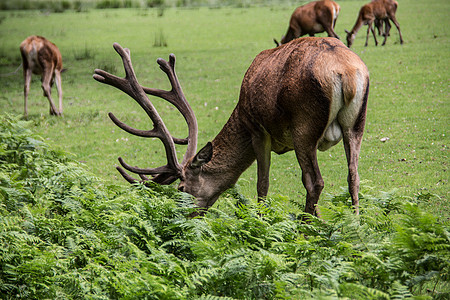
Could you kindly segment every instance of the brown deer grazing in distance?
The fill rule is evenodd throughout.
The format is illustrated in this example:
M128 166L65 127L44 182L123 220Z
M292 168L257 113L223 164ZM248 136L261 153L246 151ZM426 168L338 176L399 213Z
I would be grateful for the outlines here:
M145 137L157 137L163 142L166 152L167 164L161 167L145 169L130 166L119 157L120 164L127 170L138 174L143 181L150 180L160 184L169 184L180 178L179 189L196 197L196 205L204 209L199 211L200 214L213 205L220 195L237 181L241 174L256 160L257 164L257 195L262 201L268 193L271 151L281 154L294 149L302 171L302 181L307 191L305 211L316 215L316 205L324 185L317 161L317 149L324 151L343 139L348 165L348 183L353 205L358 214L358 196L359 186L358 161L365 122L369 87L369 73L363 61L336 38L305 37L260 53L254 60L244 76L238 103L227 122L217 136L196 154L198 128L194 113L185 98L175 72L175 56L171 54L168 62L160 58L157 62L168 77L172 87L170 91L144 87L138 83L131 62L129 50L114 43L114 48L122 58L126 74L125 78L120 78L101 70L95 69L94 80L116 87L133 98L145 111L152 121L154 127L150 130L138 130L125 124L109 113L110 118L117 126L134 135ZM146 94L161 97L174 105L184 117L188 126L188 138L179 139L172 136ZM188 144L182 163L177 161L175 144ZM123 177L131 183L138 181L118 167ZM152 175L151 179L144 175Z
M63 72L62 57L60 52L56 45L45 38L40 36L30 36L21 43L20 48L23 64L23 72L25 81L24 88L24 117L28 116L27 104L32 74L41 75L42 88L45 96L48 98L50 105L50 114L59 116L63 113L62 102L62 97L61 74ZM51 96L51 88L54 82L56 83L59 101L59 110L56 108Z
M391 0L375 0L361 7L356 23L351 31L345 30L347 34L347 43L348 47L351 47L358 31L364 25L368 25L365 46L369 45L368 44L369 33L371 30L375 41L375 45L378 45L374 27L372 27L372 23L384 37L383 46L386 44L386 41L390 31L391 26L389 20L392 20L399 33L400 43L403 44L403 40L399 24L395 16L398 5L397 1ZM383 31L383 22L385 24L385 28Z
M326 31L329 37L339 38L334 29L338 15L339 15L340 7L336 2L329 0L323 0L308 3L295 9L290 19L289 26L286 35L282 37L281 44L287 43L292 40L307 34L313 37L316 33L320 33ZM273 39L277 46L279 45L278 41Z

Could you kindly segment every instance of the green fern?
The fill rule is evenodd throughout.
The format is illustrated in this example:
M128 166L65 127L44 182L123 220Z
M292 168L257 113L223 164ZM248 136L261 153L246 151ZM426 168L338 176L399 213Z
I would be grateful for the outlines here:
M10 116L0 116L0 299L37 299L254 299L447 299L449 294L450 244L449 223L425 212L419 204L430 196L400 197L388 192L373 197L363 186L360 217L354 215L346 190L324 202L319 208L322 214L320 219L300 212L304 204L279 196L267 199L266 205L242 197L237 187L231 190L202 218L189 219L185 217L195 210L194 199L170 186L163 187L156 184L124 186L106 185L65 153L50 148L28 128L31 124ZM286 212L285 204L291 201L295 208Z

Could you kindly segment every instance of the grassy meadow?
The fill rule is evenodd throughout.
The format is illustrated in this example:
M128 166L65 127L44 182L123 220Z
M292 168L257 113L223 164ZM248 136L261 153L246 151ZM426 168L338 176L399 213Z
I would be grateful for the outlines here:
M33 129L49 143L73 154L95 174L108 182L125 183L115 169L119 155L128 163L142 167L160 166L165 158L161 142L134 137L119 129L108 119L107 112L114 112L119 119L136 128L147 129L152 124L133 100L112 87L103 85L92 79L93 69L100 68L121 76L125 73L120 58L111 47L115 41L130 49L135 70L142 85L159 88L169 88L167 79L156 63L157 57L168 58L169 52L177 56L176 70L185 94L198 118L200 147L216 135L228 118L237 102L242 78L253 59L260 51L274 46L273 38L279 39L286 31L289 18L295 6L276 2L276 5L263 6L207 8L167 8L163 10L142 8L91 10L80 12L69 10L62 13L51 13L39 11L0 11L0 101L0 114L23 114L23 80L21 70L10 75L20 64L19 43L30 35L42 35L54 42L60 49L67 72L63 74L64 114L62 118L50 117L48 100L43 97L38 76L34 77L29 98L29 119L35 124ZM397 29L392 27L386 46L375 47L372 37L368 47L364 47L366 28L360 30L352 48L366 63L370 71L371 81L367 120L359 167L363 193L369 190L391 192L406 198L420 198L428 201L427 209L443 217L450 215L448 200L449 92L449 67L450 57L449 20L450 2L443 0L400 0L397 15L405 42L400 46ZM303 202L306 193L301 183L301 172L293 152L281 156L273 155L269 196L280 195ZM343 147L340 143L329 151L319 154L319 162L325 182L322 202L327 200L327 194L337 195L346 185L347 170ZM359 8L368 1L338 1L341 8L335 31L345 40L344 29L351 29L356 19ZM174 136L183 137L187 134L184 121L174 108L158 99L153 99L159 111ZM241 192L247 197L256 198L256 169L254 164L238 181ZM179 159L186 149L179 147Z

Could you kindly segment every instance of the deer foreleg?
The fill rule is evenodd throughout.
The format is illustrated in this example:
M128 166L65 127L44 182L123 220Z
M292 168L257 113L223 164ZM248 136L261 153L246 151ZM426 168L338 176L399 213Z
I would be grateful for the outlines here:
M370 30L370 24L368 24L367 33L366 34L366 38L365 45L363 46L367 47L368 45L368 41Z
M370 29L374 38L375 42L375 46L379 45L378 44L377 37L376 39L376 34L375 30L373 26L370 26Z
M296 26L295 27L291 26L290 26L286 34L281 40L281 44L287 43L296 38L300 36L301 34L301 29Z
M338 39L340 39L340 38L336 33L332 27L328 27L327 26L326 31L329 37L334 37Z
M31 69L26 68L25 70L24 68L24 117L26 118L28 117L28 113L27 106L28 98L30 87L32 74Z
M51 82L53 74L53 70L46 72L42 75L42 88L45 96L48 98L50 106L50 115L59 115L58 111L55 106L51 96Z
M263 201L267 195L269 187L269 175L271 156L271 139L268 133L263 133L260 135L252 137L252 145L256 156L257 164L257 185L258 201Z
M63 111L62 96L63 92L62 94L61 73L61 72L57 70L55 70L55 82L57 90L59 101L59 110L58 114L61 115L62 115Z
M369 46L368 45L369 32L370 33L371 31L374 38L376 47L378 45L378 41L377 40L375 31L373 27L372 26L372 22L367 24L369 25L368 26L366 38L365 47Z
M340 38L337 34L334 29L335 25L335 19L331 24L326 20L321 20L321 24L327 33L329 37L334 37L338 39L340 39Z

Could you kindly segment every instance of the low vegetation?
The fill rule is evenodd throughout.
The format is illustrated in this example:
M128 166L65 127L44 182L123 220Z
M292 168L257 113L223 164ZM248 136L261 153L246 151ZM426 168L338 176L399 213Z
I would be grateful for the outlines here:
M375 197L363 193L361 216L357 217L352 213L347 192L332 198L326 206L321 206L322 220L303 215L298 209L286 210L286 197L270 198L267 206L256 204L244 198L236 188L231 189L223 201L203 218L190 220L184 217L194 209L190 197L169 187L139 185L128 187L107 184L93 175L67 154L49 147L29 129L30 124L13 117L3 116L0 121L0 281L0 299L244 299L333 299L338 298L365 299L445 299L449 298L450 240L448 220L440 220L419 208L420 199L404 199L383 193ZM310 222L301 221L306 217Z

